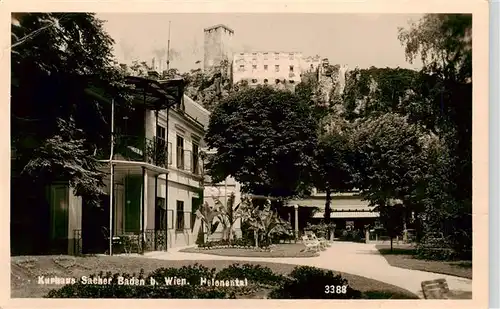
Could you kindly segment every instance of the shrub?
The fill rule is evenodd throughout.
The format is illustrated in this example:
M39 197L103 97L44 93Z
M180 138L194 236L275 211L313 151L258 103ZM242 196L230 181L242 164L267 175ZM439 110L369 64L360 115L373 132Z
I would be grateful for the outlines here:
M346 299L361 298L362 294L358 291L351 288L348 284L347 280L342 278L340 275L336 275L331 271L325 271L317 268L306 266L301 266L295 268L290 274L290 278L287 278L281 286L270 294L271 298L280 299L323 299L327 298L342 299ZM343 286L347 287L343 290L340 288L341 292L336 294L336 287L343 287ZM325 290L328 285L330 291L335 291L334 293L325 293Z
M240 292L244 294L247 292L244 288L239 288L239 292L235 287L222 288L218 287L204 286L200 285L200 278L213 278L215 275L215 269L210 269L198 264L177 268L161 268L154 271L146 278L142 272L137 276L134 274L116 274L112 275L109 273L104 276L102 272L97 275L93 275L89 277L113 278L111 285L90 285L79 282L72 285L67 285L60 289L50 291L47 296L49 298L209 298L216 299L233 297ZM145 279L145 285L118 285L118 276L125 278L130 278ZM185 279L188 284L184 285L165 285L165 277L173 277ZM156 285L150 285L150 278L156 279Z
M284 280L284 277L281 275L274 274L272 270L267 267L263 267L259 265L246 264L242 265L237 264L233 264L222 270L217 274L216 278L223 279L245 278L252 282L257 282L261 284L272 285L277 285Z
M455 250L452 245L448 240L443 237L436 237L431 234L431 235L423 237L419 243L418 242L416 253L418 258L422 259L433 260L447 260L468 259L472 259L472 250L468 251L463 251Z
M136 286L131 286L114 284L108 285L91 285L79 283L72 285L67 285L60 289L50 291L46 298L132 298L136 299L145 298L179 298L183 299L200 298L209 298L213 299L228 298L226 291L219 289L215 287L186 285L182 286L154 286L150 285Z
M364 295L349 287L346 280L330 271L325 271L311 267L296 267L288 277L274 273L270 268L257 265L246 264L242 265L234 264L221 270L217 274L215 269L210 269L198 264L176 268L161 268L153 271L147 278L142 270L138 275L101 273L89 277L113 278L111 284L97 285L84 284L80 282L50 291L46 297L51 298L181 298L210 298L214 299L235 298L245 295L254 295L258 292L272 290L269 296L276 298L318 299L323 298L360 298ZM218 280L247 279L248 286L221 287L200 285L201 277L208 278L214 278ZM118 276L125 278L145 279L144 285L118 285ZM166 285L164 277L175 277L186 280L186 285ZM346 286L342 293L325 293L325 286ZM156 281L156 285L150 285L151 277Z
M157 281L164 282L164 277L174 277L186 279L187 282L191 285L199 285L200 281L200 278L211 278L215 276L216 270L215 268L210 269L202 265L195 263L194 265L184 266L180 268L160 268L154 271L150 274L149 278L153 278Z

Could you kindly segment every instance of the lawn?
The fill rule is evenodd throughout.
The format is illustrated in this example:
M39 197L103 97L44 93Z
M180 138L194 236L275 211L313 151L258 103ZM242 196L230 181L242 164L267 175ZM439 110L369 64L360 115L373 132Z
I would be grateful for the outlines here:
M84 257L60 256L25 256L11 258L11 298L44 297L55 286L40 285L36 283L39 276L79 277L98 273L99 271L117 273L139 273L142 268L146 274L161 267L180 267L194 264L194 261L168 261L137 257L114 256ZM342 273L343 278L347 279L351 287L365 293L372 298L387 298L414 299L418 297L408 291L395 286L378 281L350 274ZM197 261L197 263L210 268L222 269L234 263L245 264L255 264L271 268L275 273L284 274L290 273L295 266L288 264L253 262L230 260L223 261L217 260L210 261Z
M259 251L252 249L226 248L220 248L216 249L206 250L195 248L188 248L179 251L181 252L196 253L208 254L213 255L235 257L264 257L269 258L302 257L314 257L319 255L319 253L311 252L304 252L305 246L302 244L299 243L295 244L277 244L271 248L271 251Z
M392 266L408 269L424 271L449 275L472 279L472 261L440 261L424 260L418 259L414 256L415 252L414 248L407 245L394 245L392 253L390 250L390 245L377 245L376 247L388 262Z

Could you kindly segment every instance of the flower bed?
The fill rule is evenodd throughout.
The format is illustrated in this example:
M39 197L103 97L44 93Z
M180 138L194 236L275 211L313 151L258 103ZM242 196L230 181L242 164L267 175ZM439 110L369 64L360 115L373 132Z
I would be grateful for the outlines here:
M269 246L261 247L257 248L249 241L241 239L237 239L232 241L224 240L211 241L200 244L197 245L197 249L202 250L226 249L241 249L259 251L271 251L273 245Z
M180 250L180 252L204 254L223 256L242 257L255 257L278 258L296 258L315 257L319 255L319 252L306 251L304 245L300 243L292 243L290 244L278 244L263 248L230 246L214 246L203 248L187 248Z

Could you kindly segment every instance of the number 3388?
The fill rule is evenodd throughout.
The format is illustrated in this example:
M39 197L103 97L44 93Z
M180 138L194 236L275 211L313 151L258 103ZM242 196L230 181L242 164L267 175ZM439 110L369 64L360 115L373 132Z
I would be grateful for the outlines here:
M331 285L326 285L325 288L325 294L345 294L347 291L347 286L345 285L341 286Z

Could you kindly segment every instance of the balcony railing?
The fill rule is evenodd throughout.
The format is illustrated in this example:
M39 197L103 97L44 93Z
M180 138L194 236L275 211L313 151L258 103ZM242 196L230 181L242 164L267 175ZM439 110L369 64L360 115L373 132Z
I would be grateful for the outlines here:
M115 137L115 143L114 154L120 156L125 160L146 162L161 167L166 167L172 163L171 152L167 151L171 148L171 143L167 144L165 140L158 138L151 139L137 136L125 135L119 135Z

